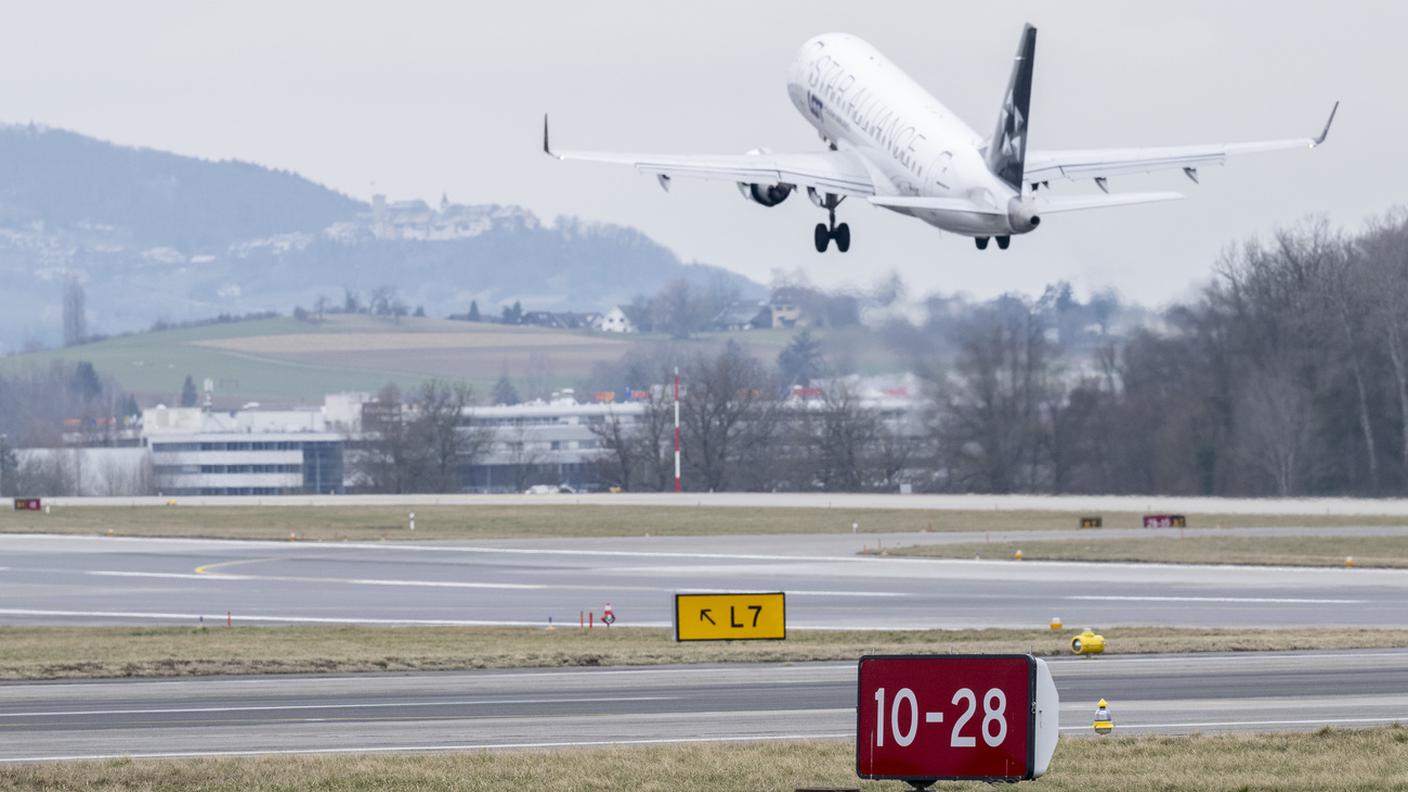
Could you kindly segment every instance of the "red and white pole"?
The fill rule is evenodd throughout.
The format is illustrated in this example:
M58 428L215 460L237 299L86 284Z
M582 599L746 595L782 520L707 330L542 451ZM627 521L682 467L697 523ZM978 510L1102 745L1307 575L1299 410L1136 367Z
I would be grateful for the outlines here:
M677 493L682 492L681 465L680 399L680 388L679 369L675 366L674 371L674 454L675 489Z

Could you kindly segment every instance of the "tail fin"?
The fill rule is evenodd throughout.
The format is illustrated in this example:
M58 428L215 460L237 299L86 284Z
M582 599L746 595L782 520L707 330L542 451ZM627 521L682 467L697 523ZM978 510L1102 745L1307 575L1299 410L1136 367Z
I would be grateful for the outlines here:
M1021 193L1027 137L1027 130L1037 29L1028 23L1024 28L995 132L988 144L987 163L990 171Z

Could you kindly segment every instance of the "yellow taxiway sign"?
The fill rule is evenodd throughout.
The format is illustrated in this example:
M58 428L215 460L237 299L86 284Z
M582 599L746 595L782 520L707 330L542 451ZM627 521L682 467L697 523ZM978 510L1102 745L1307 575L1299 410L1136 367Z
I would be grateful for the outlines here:
M722 594L676 593L674 617L676 641L744 640L781 640L786 638L785 617L785 595L781 592L765 593L734 593Z

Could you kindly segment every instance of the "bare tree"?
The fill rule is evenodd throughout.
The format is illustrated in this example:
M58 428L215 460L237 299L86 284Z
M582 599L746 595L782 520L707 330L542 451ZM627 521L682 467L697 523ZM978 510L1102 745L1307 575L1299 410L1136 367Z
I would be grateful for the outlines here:
M350 450L349 455L357 486L374 492L395 493L430 492L456 492L462 490L464 470L485 454L492 445L492 430L473 423L470 410L474 400L473 390L467 385L437 381L424 382L406 404L394 384L383 387L373 408L363 412L363 436Z
M424 475L415 485L418 490L436 492L457 492L463 487L463 469L482 456L492 444L492 430L466 421L466 411L474 402L474 390L466 384L434 380L423 383L418 390L413 407L414 415L411 435L413 443L425 452Z
M507 439L499 441L514 479L514 489L521 492L534 484L540 473L539 467L542 460L539 444L532 439L527 426L519 425L509 430Z
M62 320L63 319L64 346L73 346L83 343L88 336L86 322L86 295L83 285L77 276L71 275L64 280Z
M1306 472L1311 408L1304 390L1296 386L1284 371L1272 369L1255 373L1249 383L1242 407L1242 430L1245 452L1242 458L1245 464L1264 473L1272 483L1275 494L1283 497L1300 494L1300 485Z
M846 381L838 381L825 389L821 403L815 408L801 407L801 419L798 423L800 438L799 446L810 463L811 473L817 485L825 491L860 491L872 487L871 466L881 429L880 417L875 410L865 407L855 389Z
M1408 490L1408 209L1400 209L1382 220L1374 222L1354 250L1354 258L1364 272L1365 291L1371 296L1374 324L1382 330L1382 344L1390 361L1400 427L1400 458L1403 474L1403 487Z
M603 420L588 424L588 429L592 433L603 452L595 461L599 478L606 484L630 491L642 466L640 452L642 447L634 427L623 420L618 413L610 410Z
M1042 408L1050 382L1050 362L1043 321L1028 303L1011 296L979 314L962 329L959 359L953 374L938 385L942 402L938 425L939 445L947 456L961 488L985 492L1008 492L1038 489L1042 486L1041 465Z
M763 439L760 434L772 428L766 404L776 402L776 385L761 364L734 342L729 342L723 351L714 356L697 355L686 368L682 398L682 422L685 433L684 456L701 490L722 491L741 473L733 467L745 453L766 450L755 445L750 449L745 438L749 431L747 422L750 418L756 422L753 431L755 444Z

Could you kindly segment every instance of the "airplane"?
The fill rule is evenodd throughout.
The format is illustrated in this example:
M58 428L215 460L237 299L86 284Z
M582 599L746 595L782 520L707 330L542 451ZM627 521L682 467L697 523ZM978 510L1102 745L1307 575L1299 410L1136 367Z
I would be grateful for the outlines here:
M995 238L999 249L1008 249L1012 236L1035 231L1047 214L1182 199L1177 192L1112 193L1107 180L1112 176L1178 169L1196 184L1200 166L1222 164L1231 155L1318 146L1324 143L1340 103L1336 102L1322 132L1316 137L1240 143L1146 148L1074 150L1027 150L1028 123L1037 30L1028 23L1023 30L994 133L986 140L863 39L845 33L820 34L804 43L788 70L787 91L792 104L817 131L828 149L809 153L776 153L758 148L741 155L665 155L555 150L549 143L548 118L544 116L543 149L558 160L580 160L633 165L640 173L655 175L665 191L676 177L734 181L746 201L774 207L803 187L811 202L828 213L828 222L815 225L814 245L823 254L832 240L842 254L850 249L851 235L847 223L836 224L836 209L848 196L919 219L942 230L971 237L981 251ZM1070 181L1092 178L1102 194L1059 196L1037 193L1059 177Z

